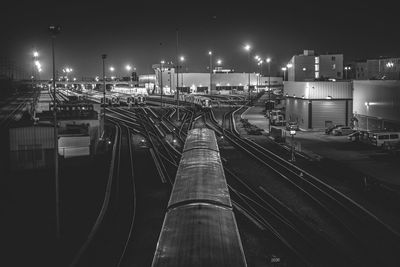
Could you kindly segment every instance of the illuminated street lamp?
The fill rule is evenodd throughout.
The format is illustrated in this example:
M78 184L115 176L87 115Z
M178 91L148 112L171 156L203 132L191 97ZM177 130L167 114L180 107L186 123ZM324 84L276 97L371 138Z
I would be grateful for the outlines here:
M164 68L163 64L165 64L165 61L163 60L159 63L161 63L160 68L160 73L161 73L160 78L161 84L160 82L161 86L161 107L163 107L163 68Z
M211 94L212 84L212 67L213 69L212 64L212 51L210 51L208 52L209 58L209 67L210 79L209 90L209 94Z
M292 129L290 130L291 140L291 159L288 161L295 162L295 158L294 145L294 135L296 135L296 130Z
M185 61L185 57L184 56L180 56L179 61L180 59L181 64L182 72L181 70L182 77L182 81L181 85L183 85L180 87L183 87L184 82L183 79L184 81L183 66L183 62Z
M36 58L40 57L39 56L39 53L36 51L33 52L33 57Z
M345 68L344 66L345 72L345 78L347 81L348 74L347 76L347 71L352 69L351 68L350 66L346 66Z
M248 44L247 43L244 47L245 51L247 51L248 55L248 93L249 103L251 103L250 85L250 75L251 67L250 56L251 46Z
M222 64L222 60L220 59L218 59L217 62L218 65L221 65Z
M285 81L287 67L282 67L281 69L283 72L284 76L283 77L283 81Z
M268 64L268 108L269 116L270 114L270 107L271 95L270 80L271 76L270 71L270 66L271 58L268 57L266 60L266 61ZM268 122L269 133L270 135L271 129L271 116L270 116L269 117L269 124Z

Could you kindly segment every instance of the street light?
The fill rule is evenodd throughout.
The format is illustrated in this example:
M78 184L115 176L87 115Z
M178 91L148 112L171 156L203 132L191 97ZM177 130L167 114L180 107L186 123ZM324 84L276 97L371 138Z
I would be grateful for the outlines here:
M352 69L351 68L350 66L346 66L345 68L344 66L345 72L345 78L347 81L348 74L347 76L347 71Z
M54 127L54 162L55 166L54 171L55 176L56 206L56 237L60 239L60 227L59 192L59 188L58 165L58 134L57 123L56 104L56 100L55 67L55 58L54 45L55 39L57 34L59 34L61 30L61 26L57 25L57 26L52 25L48 28L51 34L52 39L52 63L53 71L52 76L53 76L52 80L53 86L53 105Z
M212 51L210 51L208 52L209 56L209 65L210 81L209 90L209 94L211 94L212 84Z
M102 60L103 76L103 112L102 125L100 134L102 137L102 133L104 136L105 126L105 119L106 113L105 113L106 95L106 84L105 67L105 60L107 57L106 53L101 56Z
M217 62L218 65L221 65L222 64L222 60L220 59L218 59Z
M161 83L161 107L163 107L163 64L166 62L162 60L160 63L161 63L160 68L161 75L160 79Z
M182 62L181 64L182 72L181 70L182 78L182 85L181 83L183 89L184 80L183 82L184 78L183 69L183 63L185 61L185 57L183 56L180 57L180 62Z
M283 77L283 81L285 81L285 78L287 67L282 67L281 69L283 72L284 76Z
M296 135L296 130L292 129L290 130L291 140L291 159L288 161L295 162L294 144L294 135Z
M268 64L268 108L269 116L270 114L270 106L271 96L270 79L271 78L270 71L270 66L271 58L268 57L266 60L266 61ZM270 116L269 117L269 124L268 122L269 133L270 135L271 129L271 116Z
M247 43L244 47L245 51L246 50L248 54L248 92L249 104L251 104L251 100L250 87L250 77L251 65L250 56L251 46L248 44Z

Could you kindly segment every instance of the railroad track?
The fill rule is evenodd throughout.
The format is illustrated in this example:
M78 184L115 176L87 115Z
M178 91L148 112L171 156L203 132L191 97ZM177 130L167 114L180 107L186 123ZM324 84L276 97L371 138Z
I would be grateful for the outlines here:
M215 128L224 133L228 140L240 149L267 167L273 170L289 184L295 187L321 207L325 209L333 221L351 236L355 243L359 245L361 249L356 257L353 257L354 262L360 264L383 263L389 265L398 262L398 257L395 252L399 247L399 237L397 233L373 215L353 201L311 175L251 141L240 137L235 129L233 119L234 111L224 117L229 118L231 126L227 129L222 130L220 125L216 121L212 114L208 114L208 118L211 122L209 126Z
M115 136L109 175L102 207L94 225L86 240L73 259L71 266L119 266L125 256L127 245L131 237L135 219L136 203L135 181L132 164L133 160L132 156L131 131L126 125L111 118L108 118L109 122L115 125Z

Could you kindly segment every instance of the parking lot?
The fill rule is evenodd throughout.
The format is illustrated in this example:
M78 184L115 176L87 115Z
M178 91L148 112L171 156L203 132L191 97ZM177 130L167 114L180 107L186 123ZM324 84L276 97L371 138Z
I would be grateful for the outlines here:
M399 175L400 171L400 156L391 154L381 148L366 143L351 141L345 136L326 135L324 131L297 131L294 139L296 146L304 153L315 159L328 158L343 163L356 170L366 174L367 176L372 177L387 183L400 185L400 179ZM260 99L259 103L245 112L241 117L248 119L249 123L257 126L267 132L268 130L268 121L264 116L262 103L264 99ZM290 145L291 140L289 132L285 130L284 126L279 127L273 126L284 130L286 134L286 142Z

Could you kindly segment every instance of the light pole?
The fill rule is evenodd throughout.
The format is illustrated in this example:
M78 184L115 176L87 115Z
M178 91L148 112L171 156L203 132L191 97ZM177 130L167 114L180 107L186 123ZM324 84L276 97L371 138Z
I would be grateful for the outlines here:
M249 104L251 104L251 100L250 85L250 71L251 67L250 54L251 46L247 44L248 45L245 45L244 49L247 51L248 55L248 92Z
M129 76L129 80L132 81L131 73L130 72L132 68L129 64L125 66L125 68L128 72Z
M161 66L160 70L161 74L160 76L161 86L161 107L163 107L163 64L166 62L164 61L159 62L161 63L160 68Z
M270 65L271 59L269 58L267 58L266 61L268 64L268 107L269 121L268 125L269 133L270 135L271 129L271 124L270 107L271 96L270 79L271 78L270 71Z
M184 81L184 73L183 75L184 71L183 73L184 66L183 68L183 63L185 60L184 56L181 56L180 58L182 71L181 72L182 77L181 86L183 89Z
M294 135L296 135L296 130L291 129L290 131L291 139L291 159L288 161L295 162L294 144Z
M104 135L105 127L105 119L106 113L105 113L106 95L106 84L105 67L105 60L107 57L106 53L101 56L102 60L103 76L103 111L102 124L102 128L100 133L101 137L103 133Z
M285 81L287 67L282 67L281 69L283 72L283 81Z
M57 34L59 34L61 30L61 26L57 25L57 26L52 25L48 28L51 34L52 39L52 68L53 74L52 72L53 80L52 78L53 90L53 105L54 127L53 137L54 139L54 162L55 166L54 170L55 180L56 202L56 237L60 239L60 218L59 195L59 188L58 165L58 137L57 120L56 95L55 72L55 56L54 45L55 39Z
M369 102L365 102L366 110L366 128L367 132L369 131L368 118L369 108L370 104Z
M177 105L177 120L178 122L180 117L179 114L179 60L178 56L179 50L179 31L180 30L176 29L176 64L177 68L176 69L177 79L176 83Z
M210 51L208 52L209 56L209 66L210 78L209 93L210 94L211 94L212 84L212 51Z
M344 66L345 72L345 80L347 80L348 74L347 76L347 71L352 69L351 68L350 66L346 66L345 68Z

